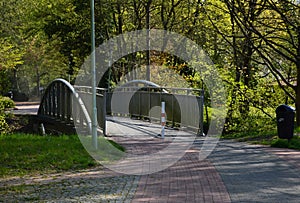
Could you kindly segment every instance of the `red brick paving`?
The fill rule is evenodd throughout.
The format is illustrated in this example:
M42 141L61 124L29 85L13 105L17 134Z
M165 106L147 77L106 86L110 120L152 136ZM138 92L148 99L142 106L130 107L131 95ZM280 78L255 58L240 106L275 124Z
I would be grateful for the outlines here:
M174 165L162 171L155 173L141 176L141 178L135 195L132 202L135 203L168 203L166 202L172 203L176 202L181 203L185 202L192 203L211 202L222 203L231 202L230 197L222 180L212 163L208 159L199 161L199 151L195 149L186 151L188 152ZM126 140L125 144L123 139L118 139L119 142L132 152L133 151L137 154L142 154L141 151L145 151L149 153L153 152L152 150L156 151L169 143L153 138L139 143L137 139L133 141Z
M169 168L157 173L142 176L135 196L132 203L147 202L186 202L193 203L194 202L230 202L230 198L220 176L213 166L208 160L198 161L198 153L192 152L188 152L185 156L180 159L177 163Z

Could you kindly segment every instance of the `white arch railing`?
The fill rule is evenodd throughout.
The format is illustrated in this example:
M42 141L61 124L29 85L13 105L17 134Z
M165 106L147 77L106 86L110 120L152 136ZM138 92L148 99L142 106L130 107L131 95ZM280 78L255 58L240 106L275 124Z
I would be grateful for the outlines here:
M49 84L42 98L38 112L38 117L42 120L46 121L51 122L51 121L57 124L61 123L67 126L74 126L78 124L83 125L86 130L91 134L91 119L89 115L85 105L79 94L78 94L74 88L70 83L63 79L56 79Z

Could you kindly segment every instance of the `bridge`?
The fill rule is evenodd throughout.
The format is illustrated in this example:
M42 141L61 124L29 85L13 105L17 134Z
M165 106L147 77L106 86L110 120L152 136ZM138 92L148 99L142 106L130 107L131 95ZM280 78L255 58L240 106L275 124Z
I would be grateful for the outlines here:
M197 133L199 135L203 135L203 119L204 95L203 90L199 89L185 88L171 88L161 87L154 83L148 81L138 80L134 80L114 89L96 88L98 129L103 135L107 135L107 121L114 117L122 117L140 120L159 124L161 119L161 103L165 101L166 121L166 126L173 128L178 128ZM35 125L40 126L43 131L46 130L56 131L69 134L73 134L77 133L84 134L91 134L92 96L92 88L88 86L73 86L64 79L57 79L49 84L41 100Z
M106 202L111 199L115 202L235 202L299 202L300 195L300 169L300 152L294 150L274 148L258 145L250 145L246 143L229 140L221 140L206 159L199 161L200 150L209 136L203 137L198 136L193 142L191 148L187 149L180 160L164 170L144 175L121 175L102 168L98 171L94 169L57 175L52 177L46 176L14 178L0 181L0 194L3 201L15 201L22 202L30 200L37 200L54 202L79 201L89 201ZM187 131L201 131L203 107L203 96L195 96L196 102L192 100L193 94L198 95L193 89L181 89L173 90L138 81L134 81L113 90L103 89L97 89L98 119L104 119L99 121L99 130L108 134L111 128L118 130L118 123L123 127L119 130L126 132L126 137L116 136L112 138L126 148L129 156L138 154L142 157L146 154L154 155L158 151L166 149L171 137L163 140L149 137L149 128L159 128L159 125L151 125L158 120L159 103L162 99L166 100L168 115L167 119L169 127L182 128ZM74 87L64 80L58 79L50 84L41 102L37 116L39 124L44 124L46 129L51 127L58 129L57 125L61 125L62 130L73 129L80 126L89 134L90 126L90 114L89 103L90 87ZM199 117L199 123L181 119L186 117L176 111L180 105L181 113L192 111L192 106L201 114L191 114L189 118ZM14 188L19 185L26 189L19 191L6 191L6 188ZM181 136L173 152L178 153L178 146L185 144ZM169 158L169 154L160 153L162 159ZM135 171L137 165L131 164L130 169ZM129 105L127 106L117 105L119 103ZM115 116L114 122L110 122L113 116ZM152 123L145 125L145 120ZM166 164L161 160L160 165ZM191 104L185 106L181 103ZM144 163L143 159L137 160Z

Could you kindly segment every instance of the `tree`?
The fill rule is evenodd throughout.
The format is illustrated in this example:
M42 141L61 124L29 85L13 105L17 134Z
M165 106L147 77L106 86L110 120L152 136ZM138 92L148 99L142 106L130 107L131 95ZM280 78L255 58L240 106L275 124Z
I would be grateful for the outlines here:
M246 16L246 13L242 13L242 18L235 13L233 13L237 25L245 30L243 34L251 32L259 43L252 44L255 51L260 56L261 60L257 62L268 68L277 81L279 85L288 96L295 102L296 110L297 125L300 126L300 48L300 9L299 2L291 0L274 1L270 0L257 1L253 0L252 4L258 7L255 12L258 14L259 18L254 22ZM239 9L236 5L231 4L230 7L232 11ZM295 80L291 80L291 75L295 75Z

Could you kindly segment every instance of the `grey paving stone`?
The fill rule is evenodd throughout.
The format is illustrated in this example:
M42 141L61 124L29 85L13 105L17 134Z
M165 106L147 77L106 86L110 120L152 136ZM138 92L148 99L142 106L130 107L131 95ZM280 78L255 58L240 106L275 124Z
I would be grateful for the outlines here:
M47 184L25 185L21 186L23 187L22 191L14 192L12 188L6 188L6 192L4 192L4 188L0 190L0 202L79 202L121 202L130 201L133 197L139 178L138 176L118 176L116 177L106 177L87 179L79 179L78 182L71 180L66 179L62 182L56 182Z
M219 172L230 195L232 202L268 202L272 203L277 202L299 202L300 198L300 170L292 166L282 159L273 154L266 152L263 147L230 141L221 141L209 158Z

